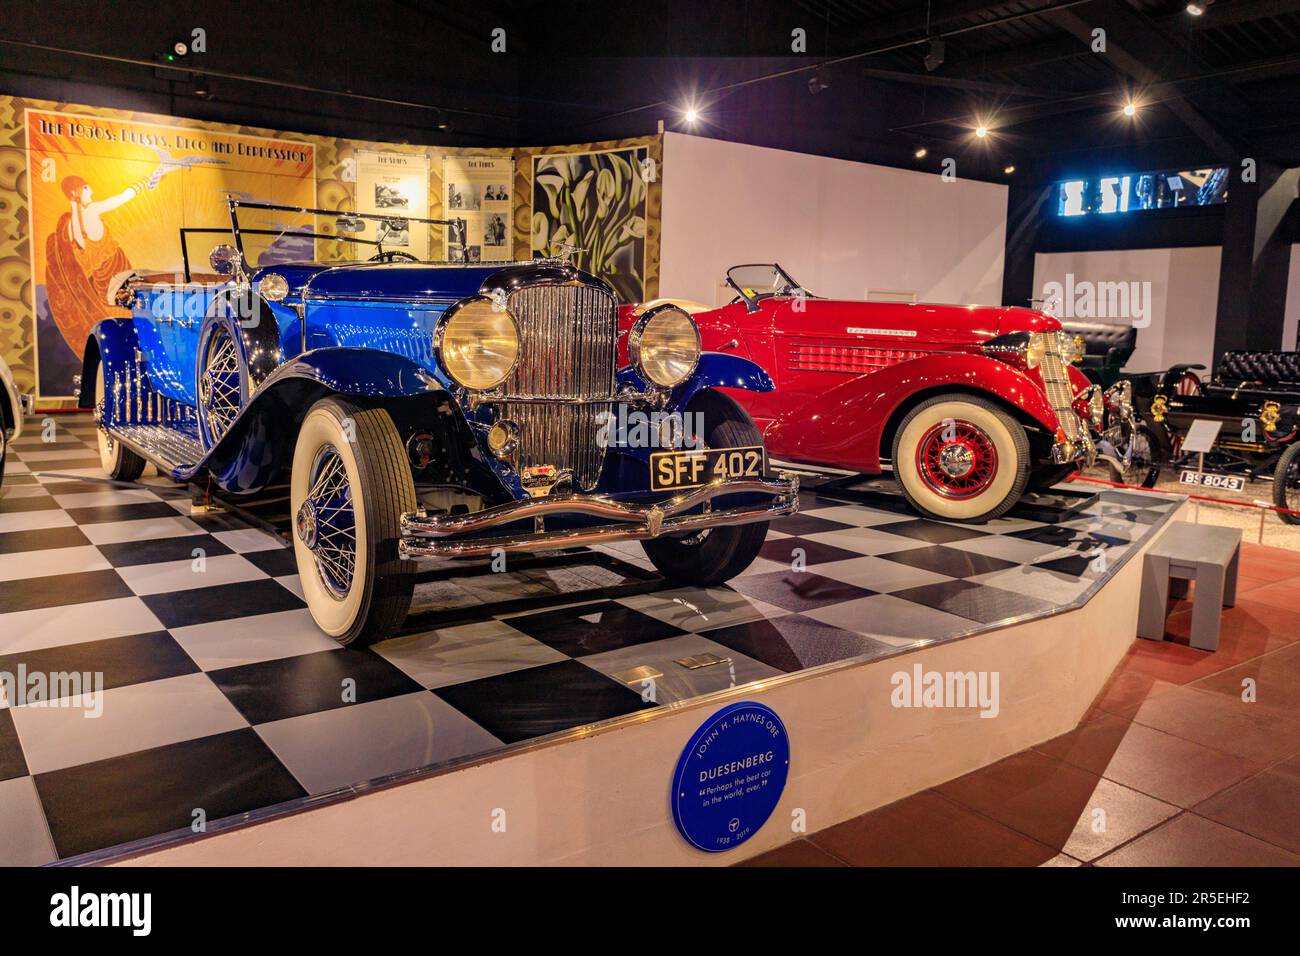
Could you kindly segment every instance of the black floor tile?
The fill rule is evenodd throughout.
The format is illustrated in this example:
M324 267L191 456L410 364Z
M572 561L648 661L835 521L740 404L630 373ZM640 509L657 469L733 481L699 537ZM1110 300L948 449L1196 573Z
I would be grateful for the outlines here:
M708 639L782 671L792 672L837 661L864 656L881 656L896 649L864 635L853 633L799 614L792 614L781 617L727 626L702 633Z
M30 474L8 474L3 476L3 487L33 486L40 484L35 476Z
M237 530L246 530L249 526L246 522L228 513L217 511L212 512L184 515L208 533ZM173 508L173 514L177 513Z
M972 527L953 525L921 518L904 521L892 522L879 526L877 530L928 542L932 544L940 544L986 536L987 532Z
M0 781L27 775L28 770L10 710L6 708L0 710Z
M30 512L58 510L60 506L51 495L20 497L0 497L0 514L10 514Z
M178 517L179 513L165 502L157 501L104 506L67 509L67 513L79 525L137 520L167 517Z
M509 618L505 623L573 658L681 635L686 631L613 601L595 603L538 612Z
M792 611L802 611L871 596L877 592L830 579L812 572L779 571L775 572L747 575L732 580L727 584L740 594Z
M145 634L76 643L14 653L0 656L0 673L16 674L20 665L25 666L27 673L102 673L104 690L198 672L200 668L166 631Z
M1169 503L1165 500L1154 496L1114 490L1106 490L1101 493L1101 500L1108 504L1125 505L1140 509Z
M806 514L796 513L796 514L774 519L770 527L774 529L790 535L808 535L822 532L840 530L854 527L853 525Z
M529 668L497 676L436 689L434 693L506 743L513 743L620 716L656 706L642 700L640 694L573 660Z
M242 557L272 577L279 577L297 573L297 563L294 548L284 547L243 553Z
M242 729L37 775L35 782L58 854L63 858L181 829L190 829L200 809L209 822L307 796L305 792L252 729Z
M858 558L863 556L858 552L839 548L798 536L769 540L765 543L760 551L760 556L766 559L790 565L796 558L796 549L801 549L803 553L803 560L806 566Z
M0 613L5 613L71 605L131 596L133 592L113 569L30 578L8 582L0 590Z
M57 527L53 528L0 533L0 554L13 554L34 551L85 546L90 544L89 540L77 527Z
M1055 606L1046 601L994 587L961 580L956 580L891 592L893 596L917 603L984 624L994 624L1025 615L1047 613Z
M258 724L416 692L424 688L386 660L370 652L340 648L207 672L208 676L251 724Z
M145 596L141 599L166 627L170 628L303 608L305 603L285 587L270 578Z
M917 548L879 555L883 559L956 578L962 578L1017 567L1017 562L936 545Z
M206 534L180 536L100 545L98 549L115 568L119 568L192 559L194 550L201 549L206 557L231 554L232 550L218 539Z

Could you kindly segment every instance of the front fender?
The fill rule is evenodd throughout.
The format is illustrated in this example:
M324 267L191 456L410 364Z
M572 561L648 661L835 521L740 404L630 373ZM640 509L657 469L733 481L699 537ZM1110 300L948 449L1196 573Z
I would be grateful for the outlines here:
M403 356L375 350L344 348L333 348L310 351L278 366L262 382L223 437L214 446L193 471L208 469L224 489L238 493L256 491L270 482L291 452L293 432L308 409L323 395L338 394L370 401L411 398L445 391L439 382L422 367Z
M739 356L712 352L702 353L693 376L673 391L672 404L677 409L684 408L698 392L706 388L732 389L754 392L772 392L775 386L769 374L753 361Z
M863 472L879 471L884 432L894 413L921 393L935 394L946 389L992 395L1054 433L1059 424L1040 383L1023 372L997 360L980 355L947 353L930 355L900 363L848 380L824 393L811 405L801 403L786 410L768 429L764 438L777 457Z
M93 327L84 349L79 402L81 408L93 408L95 404L95 386L96 374L100 364L104 364L104 378L107 391L111 389L116 376L124 374L133 364L139 347L139 340L133 319L103 319Z

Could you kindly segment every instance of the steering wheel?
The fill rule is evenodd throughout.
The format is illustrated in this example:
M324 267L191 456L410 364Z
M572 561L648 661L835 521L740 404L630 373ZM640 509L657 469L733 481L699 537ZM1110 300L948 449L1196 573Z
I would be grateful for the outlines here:
M378 253L371 257L369 261L390 263L400 261L419 262L420 260L415 256L407 252L395 250L386 250Z

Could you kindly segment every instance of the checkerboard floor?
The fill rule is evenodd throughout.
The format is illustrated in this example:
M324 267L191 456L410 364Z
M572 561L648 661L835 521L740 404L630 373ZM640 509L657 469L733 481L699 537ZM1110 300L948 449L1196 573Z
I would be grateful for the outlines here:
M9 700L0 686L0 864L39 864L97 851L422 768L489 753L511 744L834 661L882 656L1057 610L1088 595L1176 507L1175 497L1108 491L1081 517L1056 526L1008 517L979 528L925 520L906 513L838 503L805 491L801 513L775 522L759 559L727 587L676 587L655 577L638 544L616 545L576 561L521 563L508 574L431 573L418 585L416 602L443 610L413 618L404 634L368 650L341 649L316 629L302 599L291 553L278 538L224 513L191 514L189 491L157 477L126 485L103 480L92 424L85 416L58 416L49 442L38 420L12 445L0 494L0 675L103 674L99 712ZM682 662L707 654L717 659L704 667Z

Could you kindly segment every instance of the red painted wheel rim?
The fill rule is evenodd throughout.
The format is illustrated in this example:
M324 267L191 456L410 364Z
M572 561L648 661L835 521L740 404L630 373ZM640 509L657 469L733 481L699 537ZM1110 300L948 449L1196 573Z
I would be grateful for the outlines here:
M985 492L996 478L998 462L996 447L989 435L976 425L964 420L946 420L933 425L922 437L916 450L916 467L921 478L932 491L946 499L961 500L973 498Z

